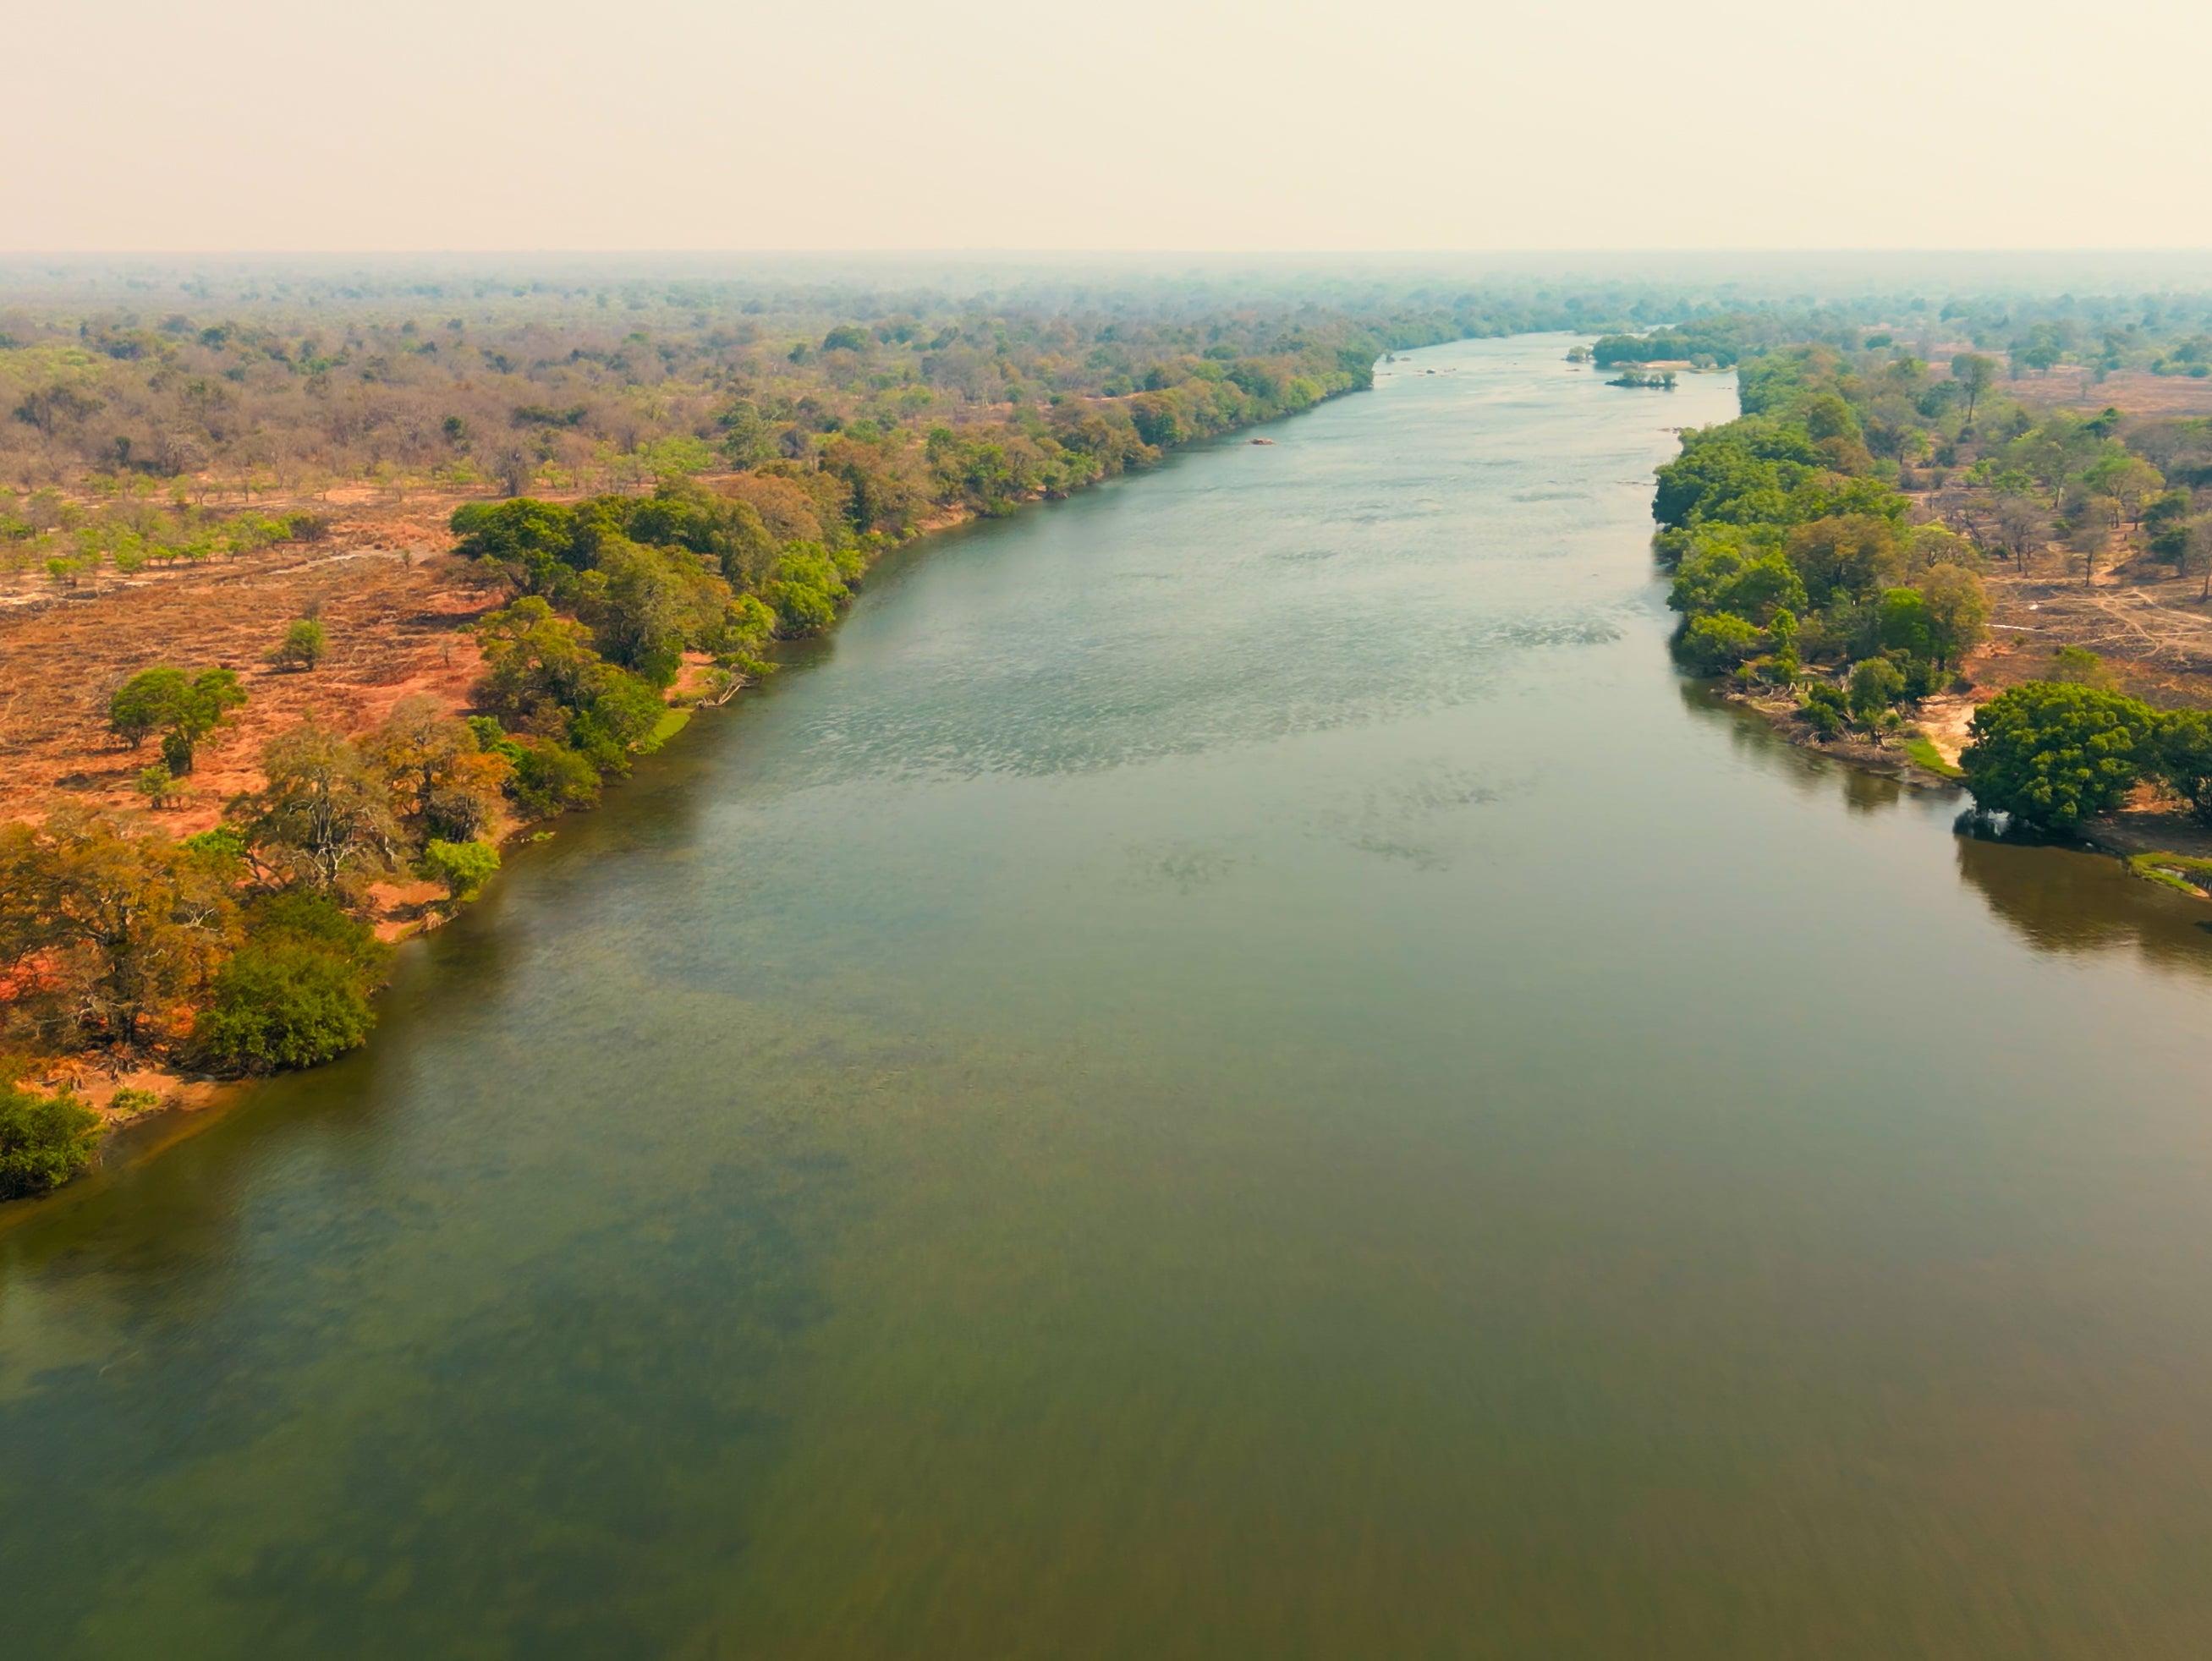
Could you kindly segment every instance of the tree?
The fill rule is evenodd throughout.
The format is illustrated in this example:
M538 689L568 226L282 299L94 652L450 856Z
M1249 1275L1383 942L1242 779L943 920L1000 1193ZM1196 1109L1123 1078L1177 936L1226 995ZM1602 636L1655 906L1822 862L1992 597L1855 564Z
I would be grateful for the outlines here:
M507 756L486 751L470 723L446 716L435 699L426 694L403 699L384 722L356 742L383 779L393 815L415 838L467 842L477 835L496 812L502 789L512 769Z
M0 957L10 1014L46 1040L135 1045L162 1028L170 1015L197 993L235 936L235 909L230 896L232 864L217 852L182 846L158 834L128 836L106 820L62 810L36 827L18 823L0 828Z
M230 813L257 859L281 881L329 891L388 869L400 831L391 810L385 782L357 748L311 718L270 740L262 753L265 789L233 803Z
M523 817L533 819L596 804L602 783L598 771L585 756L553 739L537 739L520 744L508 792Z
M1763 638L1758 626L1729 613L1716 613L1691 620L1678 639L1675 650L1682 664L1696 675L1707 676L1723 675L1757 654Z
M163 759L173 775L191 773L197 745L227 720L229 712L245 704L247 697L234 670L211 668L189 678L181 669L159 665L134 675L112 698L108 715L111 730L135 748L154 731L163 730Z
M2067 543L2069 549L2081 562L2086 585L2094 584L2099 555L2103 552L2112 537L2107 516L2096 503L2087 503L2079 509L2068 527Z
M249 940L216 973L212 1002L194 1023L194 1040L208 1061L229 1072L259 1072L318 1064L362 1043L375 1022L370 998L390 955L371 931L322 894L296 891L271 896L255 908Z
M1965 420L1971 426L1978 401L1996 382L1997 366L1994 360L1977 354L1961 353L1949 360L1953 377L1966 393L1967 401Z
M483 647L486 672L475 690L478 704L514 730L556 731L565 725L568 712L589 703L596 688L600 660L586 625L556 616L545 598L531 594L481 619L474 630Z
M1938 667L1948 669L1958 664L1987 638L1990 603L1979 575L1961 565L1944 563L1931 566L1923 577L1920 587L1933 627L1932 642Z
M1908 586L1885 590L1881 597L1879 615L1880 644L1886 652L1900 652L1915 659L1931 660L1937 655L1936 623L1921 590Z
M2179 567L2185 561L2194 499L2188 490L2168 490L2154 496L2144 506L2140 523L2148 536L2149 553L2162 562Z
M2098 458L2084 472L2081 482L2096 496L2109 499L2130 523L2140 524L2145 511L2166 484L2163 476L2151 464L2123 450L2111 450Z
M1866 659L1853 666L1847 688L1847 706L1854 719L1870 732L1877 732L1881 717L1889 711L1905 691L1905 678L1902 671L1885 657Z
M0 1085L0 1200L36 1197L48 1192L83 1172L96 1158L100 1129L99 1116L67 1088L44 1096L10 1082Z
M455 509L448 525L459 538L455 553L495 567L517 595L560 593L586 561L578 545L577 515L570 508L525 497L496 504L471 503Z
M453 841L434 840L424 846L421 865L432 880L444 882L453 900L472 900L501 866L498 851L488 842L479 840Z
M313 618L302 618L291 622L281 644L270 652L270 662L278 667L312 672L326 656L328 648L327 634L323 623Z
M2037 504L2023 494L2002 494L1996 500L1995 514L1999 536L2004 546L2013 554L2017 567L2025 573L2028 553L2042 543L2046 528L2043 512Z
M1972 722L1972 741L1960 756L1966 782L1982 811L2001 813L2048 830L2070 834L2085 819L2117 807L2142 778L2150 757L2149 743L2158 720L2148 706L2113 692L2078 685L2031 682L2010 689L1977 711Z
M2188 710L2166 712L2160 718L2154 743L2153 768L2162 782L2190 803L2193 816L2205 825L2212 825L2212 711Z

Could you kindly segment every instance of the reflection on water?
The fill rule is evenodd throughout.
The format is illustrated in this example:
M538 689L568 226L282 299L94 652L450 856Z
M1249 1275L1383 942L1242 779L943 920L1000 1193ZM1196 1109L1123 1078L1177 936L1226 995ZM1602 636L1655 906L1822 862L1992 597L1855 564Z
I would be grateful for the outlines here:
M2212 979L2212 906L2132 876L2118 858L1977 834L1970 815L1960 819L1956 846L1960 875L2019 936L2040 950L2071 955L2133 950L2148 963Z
M845 627L511 867L486 902L408 954L368 1052L257 1090L236 1112L0 1230L0 1622L11 1653L40 1656L1092 1658L2065 1656L2212 1651L2212 1319L2200 912L2078 855L1948 840L1958 799L1842 767L1674 679L1648 542L1648 470L1674 447L1667 422L1728 414L1728 384L1695 377L1662 409L1566 370L1559 341L1426 353L1439 367L1107 488L886 561Z

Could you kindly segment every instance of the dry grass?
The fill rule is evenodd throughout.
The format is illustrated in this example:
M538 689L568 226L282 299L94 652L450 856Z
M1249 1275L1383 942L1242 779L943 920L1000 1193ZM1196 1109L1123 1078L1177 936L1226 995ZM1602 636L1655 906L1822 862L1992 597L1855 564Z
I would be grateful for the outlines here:
M202 750L186 805L147 816L179 834L213 825L227 797L260 783L255 760L268 737L309 713L348 733L374 724L403 696L427 691L456 709L465 704L479 657L460 627L498 603L500 592L448 553L441 523L450 505L427 501L392 507L349 506L325 542L279 546L208 567L109 578L100 591L60 598L21 579L0 603L0 819L42 816L63 802L137 815L143 807L131 784L155 753L118 747L105 729L107 700L129 675L155 664L235 669L249 693L246 708ZM276 672L264 660L292 618L319 614L330 636L330 656L313 672Z

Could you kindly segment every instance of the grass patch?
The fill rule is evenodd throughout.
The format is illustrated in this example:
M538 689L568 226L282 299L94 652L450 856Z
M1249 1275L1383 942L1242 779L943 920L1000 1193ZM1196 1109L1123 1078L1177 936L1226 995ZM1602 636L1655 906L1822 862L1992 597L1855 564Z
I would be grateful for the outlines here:
M1943 758L1930 739L1922 735L1915 735L1904 739L1903 749L1912 762L1926 770L1948 779L1960 779L1965 776L1962 769Z
M2131 855L2127 861L2131 874L2194 897L2205 897L2206 890L2212 890L2212 859L2154 851Z
M665 712L647 737L639 747L642 752L650 753L656 751L670 739L686 726L691 718L694 711L687 707L671 707Z

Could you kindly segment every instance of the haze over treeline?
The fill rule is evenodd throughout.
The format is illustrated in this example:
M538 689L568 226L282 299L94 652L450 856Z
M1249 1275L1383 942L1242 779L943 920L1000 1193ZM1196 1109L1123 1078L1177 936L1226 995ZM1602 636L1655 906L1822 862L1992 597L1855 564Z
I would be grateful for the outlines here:
M919 470L929 431L988 424L1017 455L1104 415L1153 446L1312 401L1304 385L1403 346L1534 330L1600 334L1732 313L1754 318L1747 338L1817 339L1882 325L1929 349L1946 340L2001 349L2039 324L2094 344L2112 367L2146 367L2168 345L2212 328L2212 275L2193 257L2080 255L1759 257L1735 270L1723 256L1498 260L1241 259L635 257L15 259L0 269L0 482L27 493L105 477L110 493L249 494L343 482L622 488L649 478L780 459L819 469L824 451L867 446ZM1050 469L1012 489L1051 488Z

